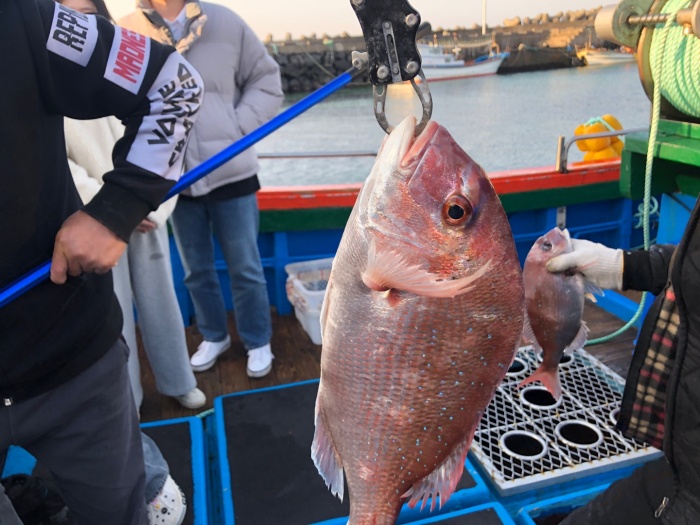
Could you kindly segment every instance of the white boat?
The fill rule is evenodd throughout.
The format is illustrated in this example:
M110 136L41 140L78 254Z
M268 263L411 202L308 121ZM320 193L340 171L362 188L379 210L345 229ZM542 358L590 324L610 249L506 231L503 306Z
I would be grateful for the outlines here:
M445 52L444 47L425 44L417 44L422 57L422 68L427 80L432 81L452 80L496 74L502 62L507 57L509 53L494 53L479 57L473 61L458 60L453 53Z
M585 58L588 66L601 66L635 62L635 54L621 50L595 49L586 49L578 54L579 56Z

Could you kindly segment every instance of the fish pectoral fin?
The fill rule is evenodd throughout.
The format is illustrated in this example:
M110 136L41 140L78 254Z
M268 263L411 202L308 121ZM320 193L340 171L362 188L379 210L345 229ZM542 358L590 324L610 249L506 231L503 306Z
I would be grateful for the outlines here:
M323 343L323 338L328 321L329 317L328 314L330 306L331 297L332 279L332 272L328 280L324 297L321 307L320 316L320 328L321 340Z
M421 512L432 494L430 510L432 513L439 496L439 508L448 501L455 489L462 475L466 457L473 435L469 435L463 442L458 445L439 467L424 478L414 484L402 497L406 498L410 496L409 507L413 508L422 499Z
M336 451L330 435L327 430L322 412L319 408L317 399L315 425L315 431L311 449L311 457L318 471L332 494L338 497L342 503L344 495L344 480L342 464Z
M421 296L437 298L451 298L469 291L475 286L475 282L488 271L491 265L490 260L476 271L469 275L460 279L441 276L427 271L417 265L412 265L406 262L402 255L392 250L376 250L376 244L373 239L370 244L367 266L361 277L367 287L376 291L385 291L393 289L412 293Z
M576 350L581 349L586 344L589 331L588 327L584 321L582 321L581 326L578 332L570 344L565 348L564 352L567 356L571 354Z
M584 284L584 296L593 302L597 302L596 295L601 296L605 295L603 290L597 285L585 279Z

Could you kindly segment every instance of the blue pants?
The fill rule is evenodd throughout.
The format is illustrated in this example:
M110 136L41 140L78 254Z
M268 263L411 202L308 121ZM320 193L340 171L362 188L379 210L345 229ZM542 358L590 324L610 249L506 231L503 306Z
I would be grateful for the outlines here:
M63 497L78 525L146 525L144 458L138 418L130 389L126 363L128 352L126 345L120 339L102 358L80 375L48 392L8 407L0 407L0 450L4 451L12 444L23 447L51 472ZM16 516L8 510L4 494L0 493L0 523L12 524Z
M227 313L215 266L212 230L221 247L230 278L234 312L237 330L246 350L257 348L269 343L272 333L271 314L266 282L257 244L259 217L256 194L223 200L214 200L207 197L192 198L180 198L171 217L175 238L185 271L185 282L193 302L198 329L207 341L217 342L227 338Z

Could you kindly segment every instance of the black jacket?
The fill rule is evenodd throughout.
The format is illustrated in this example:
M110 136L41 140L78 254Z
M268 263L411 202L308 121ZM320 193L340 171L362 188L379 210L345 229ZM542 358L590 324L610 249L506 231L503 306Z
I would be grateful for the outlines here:
M114 170L105 176L102 189L84 210L126 240L137 224L158 205L182 172L182 154L202 96L202 82L197 72L173 49L113 26L101 17L82 15L49 0L0 0L0 167L0 289L7 286L51 258L56 233L67 217L82 207L67 164L63 134L63 115L84 119L115 115L126 125L125 137L116 144L113 157ZM74 377L101 357L117 339L121 331L120 311L113 293L111 275L71 277L65 285L44 282L0 309L0 403L7 405L46 391Z
M666 415L664 435L664 452L674 474L675 493L662 515L663 522L676 525L700 523L700 230L698 226L700 201L692 213L682 239L677 248L669 245L655 246L648 252L641 251L624 253L623 289L647 290L658 295L665 287L669 276L675 293L680 321L675 359L666 391ZM641 329L628 379L619 420L623 427L629 416L640 371L660 309L661 295L650 308ZM671 268L674 248L677 252Z

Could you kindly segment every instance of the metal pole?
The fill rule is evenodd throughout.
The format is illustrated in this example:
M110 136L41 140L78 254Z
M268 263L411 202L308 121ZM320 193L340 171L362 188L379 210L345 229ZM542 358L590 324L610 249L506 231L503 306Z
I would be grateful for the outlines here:
M486 35L486 0L482 0L482 35Z
M163 201L167 200L191 185L267 136L302 113L349 83L360 70L352 68L307 96L249 134L243 137L219 153L183 175L176 184L168 193ZM23 276L0 291L0 307L4 306L27 291L48 278L50 274L50 260L41 265Z

